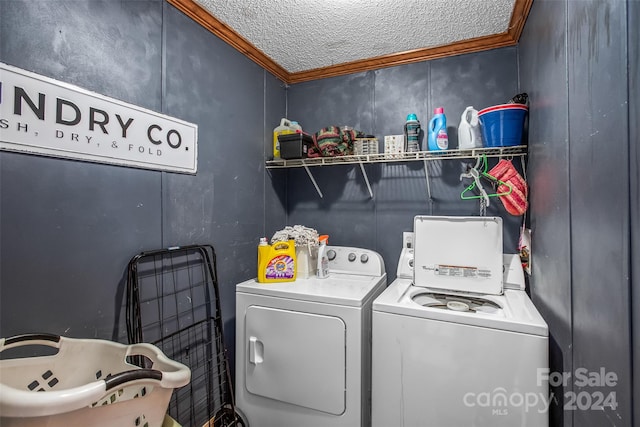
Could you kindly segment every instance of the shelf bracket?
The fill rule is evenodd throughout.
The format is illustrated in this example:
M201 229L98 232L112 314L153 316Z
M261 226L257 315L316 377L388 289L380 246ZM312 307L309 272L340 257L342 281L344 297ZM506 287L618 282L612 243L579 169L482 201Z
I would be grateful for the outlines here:
M428 161L424 159L425 180L426 180L427 191L428 199L431 203L432 200L432 197L431 192L429 175L428 166Z
M308 166L306 164L304 165L303 165L305 170L308 175L318 194L320 198L323 198L323 195L320 189L311 172Z
M362 162L359 162L360 168L364 179L367 186L368 191L371 199L372 197L373 199L373 194L371 186L366 171Z

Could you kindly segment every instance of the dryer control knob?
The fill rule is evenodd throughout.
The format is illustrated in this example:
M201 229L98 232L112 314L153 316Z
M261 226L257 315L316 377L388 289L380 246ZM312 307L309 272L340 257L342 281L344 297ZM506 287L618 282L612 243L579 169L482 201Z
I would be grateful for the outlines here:
M334 260L336 258L336 254L335 250L331 249L327 251L327 258L330 260Z
M348 256L348 260L351 262L355 261L356 257L355 253L350 253Z
M362 254L360 259L362 263L367 263L369 258L367 254Z

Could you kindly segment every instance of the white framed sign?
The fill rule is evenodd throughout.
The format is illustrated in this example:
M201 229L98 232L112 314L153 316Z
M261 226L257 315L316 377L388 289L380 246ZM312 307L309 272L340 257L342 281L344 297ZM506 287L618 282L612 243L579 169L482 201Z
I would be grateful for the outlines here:
M193 174L197 173L197 125L95 93L81 88L8 65L0 62L0 149L19 152L140 168Z

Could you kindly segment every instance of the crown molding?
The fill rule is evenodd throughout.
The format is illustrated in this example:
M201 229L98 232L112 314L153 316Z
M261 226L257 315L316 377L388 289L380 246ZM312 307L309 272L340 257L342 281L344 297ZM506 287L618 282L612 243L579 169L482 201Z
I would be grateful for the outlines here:
M465 40L446 45L397 53L320 68L292 73L288 72L251 43L228 26L214 17L206 10L192 0L166 0L171 4L208 30L287 84L291 84L394 66L458 55L517 45L532 5L533 0L516 0L508 28L504 33Z

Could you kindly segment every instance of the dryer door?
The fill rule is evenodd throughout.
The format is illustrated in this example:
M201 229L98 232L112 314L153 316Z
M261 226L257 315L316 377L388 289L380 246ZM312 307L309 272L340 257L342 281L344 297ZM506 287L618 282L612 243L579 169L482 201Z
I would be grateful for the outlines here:
M336 415L342 414L345 410L345 363L346 327L341 318L259 306L249 306L246 312L245 333L245 348L248 354L245 361L246 387L250 393L295 405Z

